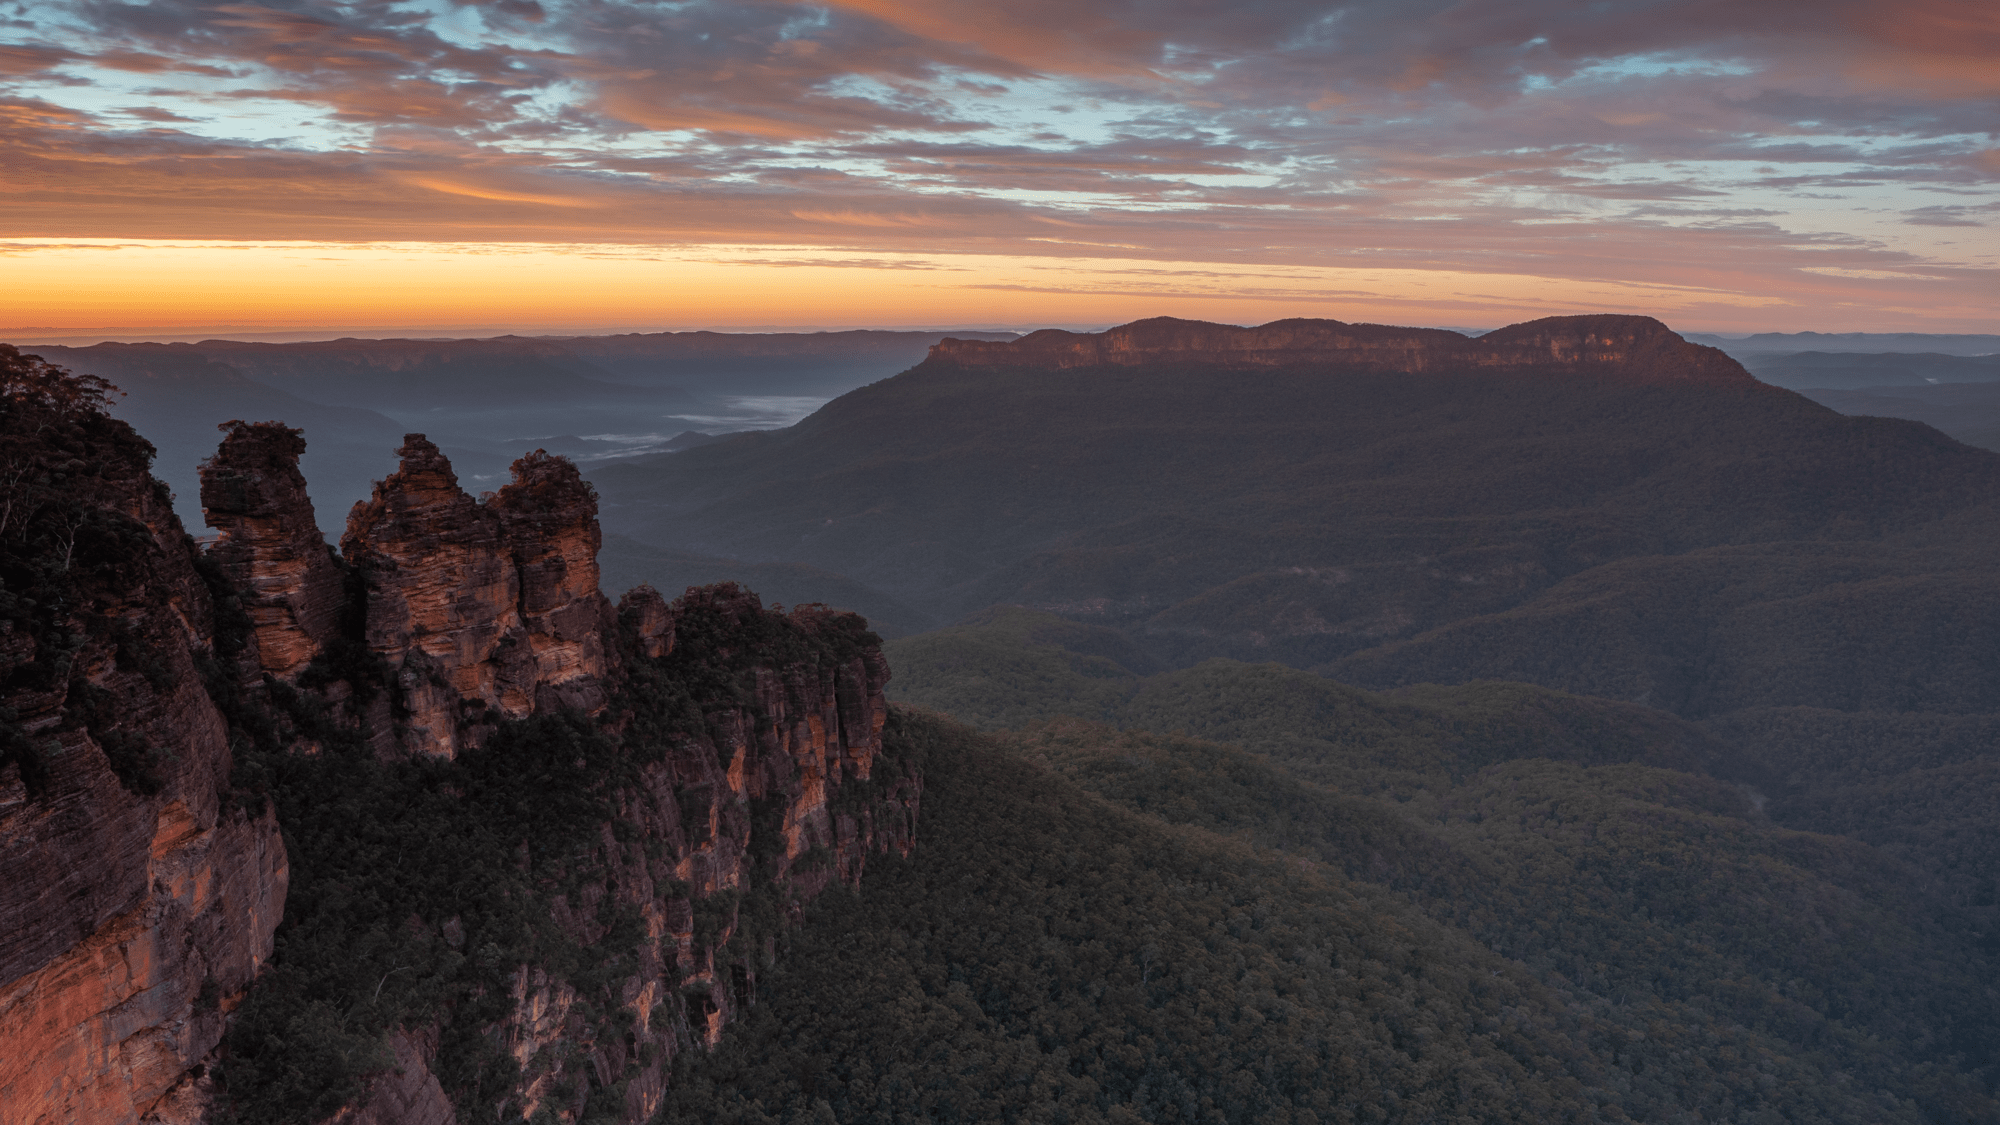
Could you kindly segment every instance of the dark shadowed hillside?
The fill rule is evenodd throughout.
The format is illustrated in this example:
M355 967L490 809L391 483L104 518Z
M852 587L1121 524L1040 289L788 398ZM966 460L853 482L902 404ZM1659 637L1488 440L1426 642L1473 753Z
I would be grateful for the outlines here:
M1068 723L994 742L920 713L897 712L891 741L925 769L926 813L912 857L879 864L858 894L821 899L760 985L761 1005L711 1056L682 1055L666 1118L694 1122L1115 1122L1994 1121L1983 1069L1993 1057L1987 959L1935 918L1903 866L1856 843L1773 827L1736 787L1671 769L1521 759L1467 773L1457 785L1380 801L1345 796L1231 746Z
M761 562L799 562L840 574L946 620L997 603L1017 603L1116 628L1168 665L1220 655L1319 667L1366 685L1504 677L1701 713L1753 704L2000 710L2000 622L1992 619L2000 458L1910 421L1848 417L1756 380L1720 352L1692 345L1644 317L1546 320L1469 339L1456 333L1302 321L1245 330L1162 319L1090 336L1045 331L1013 344L944 345L914 370L843 396L797 426L595 470L609 528L659 546ZM1866 646L1819 645L1800 667L1799 644L1861 633Z

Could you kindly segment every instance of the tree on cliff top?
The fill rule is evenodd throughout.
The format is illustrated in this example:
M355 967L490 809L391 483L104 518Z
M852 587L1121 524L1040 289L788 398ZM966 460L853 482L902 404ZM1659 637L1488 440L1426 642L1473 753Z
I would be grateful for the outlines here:
M124 422L110 417L105 408L118 389L103 378L77 374L0 344L0 632L11 639L0 662L0 700L20 691L45 691L73 680L84 635L112 627L94 608L101 593L130 587L134 563L154 548L152 534L138 517L149 496L164 508L170 501L162 485L146 480L155 449ZM15 763L31 794L38 792L43 776L38 745L22 731L12 710L0 703L0 769ZM104 741L116 771L129 787L147 787L142 748L127 755L125 742L108 734ZM90 703L98 698L87 687L70 693L70 718L96 728L111 717L96 714ZM152 666L131 642L121 646L121 658Z

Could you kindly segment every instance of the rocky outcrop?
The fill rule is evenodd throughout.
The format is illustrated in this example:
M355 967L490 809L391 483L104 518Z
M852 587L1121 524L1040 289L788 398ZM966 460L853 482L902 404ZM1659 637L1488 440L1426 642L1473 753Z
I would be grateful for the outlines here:
M401 467L351 512L341 550L348 564L361 569L367 589L365 644L392 667L410 721L396 733L402 745L449 757L473 742L487 710L502 718L520 718L552 705L600 707L609 658L604 641L611 609L597 588L596 552L601 541L594 494L569 462L538 451L516 462L514 482L485 504L462 491L448 461L422 434L411 434L400 451Z
M0 721L0 1120L18 1122L199 1122L221 1096L240 1106L253 1075L271 1075L352 1125L436 1125L492 1117L643 1122L658 1109L676 1053L711 1046L754 996L781 927L835 881L858 882L872 855L911 851L922 778L884 747L886 662L861 618L814 605L781 612L732 584L689 591L674 602L640 586L614 610L598 590L596 497L569 462L537 452L516 463L513 483L481 501L464 494L444 456L418 434L405 439L402 466L350 517L343 563L320 542L297 467L302 435L277 423L233 424L203 472L203 502L221 535L204 559L145 470L146 447L124 424L84 409L71 447L52 448L26 516L11 503L0 526ZM271 960L291 867L273 811L321 808L325 788L285 789L289 775L361 779L332 828L292 819L301 865L338 918L299 947L336 951L399 933L453 955L425 962L431 1005L381 1020L334 1068L285 1067L285 1050L315 1050L320 1008L333 996L343 1036L410 964L295 991L250 991ZM498 825L512 906L493 917L436 917L432 898L395 899L380 870L338 850L377 829L367 803L407 782L458 807L468 826ZM525 774L470 757L408 769L407 755L460 756L497 731L556 755ZM565 773L563 829L544 839L515 825ZM281 1029L220 1049L233 1012L238 1025ZM295 907L293 926L312 926L311 903Z
M197 1121L206 1103L201 1086L231 1010L270 954L287 887L287 858L273 817L228 798L232 754L223 717L206 689L203 671L217 655L216 611L193 545L147 472L145 443L60 385L40 404L13 398L14 378L36 376L13 361L0 429L8 457L37 465L36 483L16 492L0 540L6 592L0 595L0 854L0 1114L10 1123Z
M1654 318L1638 316L1598 315L1548 318L1515 325L1475 338L1446 330L1354 324L1318 319L1289 319L1249 328L1162 317L1139 321L1094 334L1042 329L1010 343L948 339L932 347L930 360L972 367L1092 367L1152 364L1314 368L1421 373L1477 370L1542 372L1640 384L1757 384L1742 366L1718 349L1689 343Z
M650 585L643 583L627 592L621 599L618 608L620 618L635 638L639 649L645 656L656 659L666 657L674 648L676 619L673 609L659 592Z
M570 460L538 450L514 462L512 479L487 505L498 516L518 577L518 613L526 638L538 708L566 706L588 711L603 706L602 682L611 665L606 639L615 633L609 604L600 592L597 554L602 544L595 493Z
M861 625L856 617L807 606L784 616L763 608L754 593L727 585L691 590L673 608L699 637L658 669L735 667L750 684L744 703L706 712L706 729L675 737L662 760L642 767L634 784L618 794L616 821L606 824L592 862L599 875L555 903L554 916L586 944L602 938L606 903L636 910L646 923L636 971L613 984L614 1012L589 1011L569 982L525 965L514 978L512 1015L499 1030L521 1070L517 1112L530 1117L562 1089L570 1100L550 1105L560 1120L575 1120L593 1100L624 1089L615 1120L643 1123L658 1109L673 1058L682 1049L711 1047L754 994L770 933L739 941L738 933L758 902L772 903L788 919L835 881L858 884L870 856L886 852L908 855L913 846L922 779L911 772L879 777L888 666L872 640L856 645ZM731 651L729 641L778 631L811 654L807 659L778 664L753 651ZM630 1014L630 1031L613 1035L617 1009Z
M255 630L255 653L262 669L287 680L293 679L337 632L343 594L341 570L318 527L298 461L306 446L300 432L275 422L251 424L232 420L221 427L227 433L216 454L200 466L201 498L205 519L219 537L207 552L240 591Z

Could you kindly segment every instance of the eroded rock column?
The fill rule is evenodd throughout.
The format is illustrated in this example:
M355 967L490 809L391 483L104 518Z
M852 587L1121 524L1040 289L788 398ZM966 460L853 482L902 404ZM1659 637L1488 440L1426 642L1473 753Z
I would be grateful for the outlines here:
M602 683L609 665L605 638L616 629L606 600L600 592L597 554L602 542L595 492L571 461L537 450L512 464L514 479L486 505L498 516L519 577L519 612L532 659L524 666L531 679L527 684L505 684L509 714L547 706L571 706L590 711L603 704Z
M227 434L214 457L200 465L201 500L207 522L221 537L207 552L244 594L244 604L254 626L257 657L265 671L292 680L338 630L343 578L318 525L297 461L307 446L299 431L274 422L252 424L233 420L220 426Z
M499 516L464 493L446 457L421 434L409 434L399 451L401 467L352 510L341 547L348 564L362 569L367 588L365 642L390 662L410 717L404 736L407 748L450 756L466 745L460 720L475 717L488 704L515 718L533 710L532 694L523 699L517 685L532 682L532 654L519 611L519 581Z

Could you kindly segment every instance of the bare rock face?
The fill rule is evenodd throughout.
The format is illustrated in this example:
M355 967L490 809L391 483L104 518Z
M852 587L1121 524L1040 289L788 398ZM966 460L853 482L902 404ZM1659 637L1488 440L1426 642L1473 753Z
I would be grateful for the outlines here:
M922 777L884 747L886 662L861 618L815 605L782 612L733 584L691 590L673 602L642 586L613 609L598 590L596 496L569 462L537 452L516 462L513 483L481 502L464 494L445 458L419 434L406 438L400 469L352 512L342 549L365 583L365 605L343 605L356 586L321 543L297 468L302 436L280 424L233 424L203 474L203 502L221 536L205 562L145 469L145 443L101 413L86 418L75 449L54 448L49 464L116 471L33 499L34 541L0 538L9 574L43 575L46 597L0 602L0 1122L195 1125L210 1112L225 1026L272 955L290 870L271 804L232 787L232 737L255 738L258 754L333 755L388 771L380 756L461 753L505 721L561 708L590 713L591 737L621 755L582 849L567 835L538 905L574 944L619 965L609 982L563 959L492 968L477 1035L513 1056L507 1085L480 1098L522 1119L643 1121L658 1111L676 1053L712 1047L756 992L758 971L775 954L773 931L833 883L858 883L871 856L912 850ZM442 1027L470 1016L444 1001L431 1015L390 1026L380 1046L387 1065L330 1120L355 1125L445 1125L462 1119L434 1066ZM458 949L467 936L460 919L426 918L423 903L401 920ZM256 672L292 681L279 692Z
M256 654L264 671L292 680L337 632L343 592L341 572L316 524L314 510L297 463L306 445L299 431L274 422L251 424L232 420L221 427L227 434L214 457L200 465L201 497L206 520L220 535L208 553L244 594L244 606L255 626Z
M608 601L600 594L597 555L602 543L595 492L569 460L538 450L513 463L514 479L487 504L498 517L519 578L518 613L525 630L537 706L569 706L590 712L603 705L602 682L610 666L605 640L615 629Z
M1154 364L1316 368L1418 373L1478 370L1537 372L1629 383L1690 383L1758 385L1745 369L1720 350L1687 342L1654 318L1638 316L1600 315L1548 318L1511 326L1473 339L1449 330L1350 324L1332 320L1289 319L1250 328L1158 317L1091 334L1049 329L1006 342L948 339L932 347L930 360L972 367L1088 367Z
M643 583L624 594L619 603L618 612L637 638L640 650L645 656L656 659L665 657L672 652L675 644L675 612L661 594L649 584Z
M599 875L556 903L555 918L585 944L601 939L604 900L636 908L647 923L636 971L610 987L637 1019L626 1036L606 1034L583 1019L574 990L534 966L523 966L515 978L513 1013L495 1033L503 1036L522 1071L515 1104L530 1117L547 1102L559 1120L576 1120L582 1106L552 1101L557 1090L579 1090L594 1098L624 1087L614 1119L638 1125L657 1112L676 1053L716 1046L728 1025L755 997L760 956L738 943L724 956L753 896L776 896L789 917L836 881L856 886L873 854L911 854L922 782L915 774L880 775L889 669L872 637L851 645L861 626L854 615L805 606L783 615L764 608L751 592L725 584L690 590L672 608L702 636L726 641L695 644L677 658L709 667L738 666L753 686L743 704L706 711L707 729L681 737L620 796L617 827L607 823L600 842ZM779 664L729 647L726 640L773 632L788 633L814 654L807 660ZM718 895L734 903L716 929L703 930L694 919Z
M398 471L377 485L372 499L355 504L341 546L348 563L361 569L368 587L365 644L390 662L411 717L401 736L404 746L450 757L469 742L466 727L488 706L507 718L532 714L536 701L536 658L521 614L521 576L500 514L462 492L447 459L422 434L407 435ZM542 582L544 600L559 596L566 587Z
M0 529L14 594L0 631L0 907L0 1117L10 1123L197 1121L206 1104L202 1079L224 1031L224 1020L271 951L287 887L286 853L273 817L227 799L232 757L225 725L197 664L216 657L216 608L196 566L196 550L145 468L144 446L123 423L82 410L30 427L12 410L0 412L0 431L14 455L40 458L56 482L33 501L29 524Z

